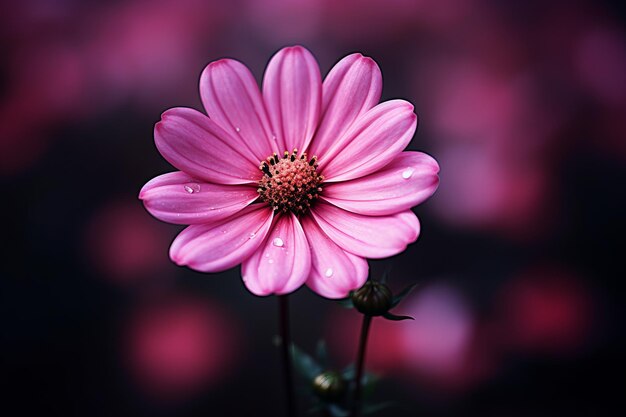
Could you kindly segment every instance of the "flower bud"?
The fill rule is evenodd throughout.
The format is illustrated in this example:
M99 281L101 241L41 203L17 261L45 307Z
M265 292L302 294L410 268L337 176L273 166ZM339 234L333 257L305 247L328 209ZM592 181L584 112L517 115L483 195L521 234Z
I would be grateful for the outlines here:
M320 398L330 402L339 401L344 395L346 391L346 382L339 372L333 371L325 371L314 378L312 386L315 392Z
M379 316L384 314L391 308L393 299L391 291L387 285L379 282L369 280L359 289L352 293L351 298L354 307L360 312L366 315L373 316Z

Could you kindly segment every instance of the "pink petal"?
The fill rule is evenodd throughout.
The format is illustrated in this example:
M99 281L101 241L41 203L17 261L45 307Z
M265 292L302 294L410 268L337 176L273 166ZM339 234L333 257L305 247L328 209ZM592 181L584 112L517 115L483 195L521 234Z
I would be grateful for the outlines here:
M349 212L329 204L320 202L312 208L311 214L323 231L338 245L345 250L358 256L369 258L382 258L391 256L402 252L408 244L414 242L419 235L420 227L418 219L411 211L407 211L388 216L367 216Z
M260 296L272 294L285 294L293 292L305 282L309 274L311 266L311 256L306 237L298 219L291 213L280 215L275 222L272 229L263 245L247 260L242 264L242 274L244 282L249 291Z
M389 163L407 146L414 134L417 124L417 117L411 104L403 100L392 100L379 104L357 119L352 126L342 137L335 141L333 145L324 155L320 155L320 170L326 179L331 182L342 181L358 178L376 171Z
M173 172L158 176L144 185L140 192L139 197L143 202L147 210L155 217L166 222L178 224L195 224L213 222L227 218L238 212L258 198L258 193L254 187L242 185L219 185L200 181L182 172Z
M301 220L311 251L311 271L307 280L306 285L319 295L328 298L336 299L346 297L350 291L360 288L366 280L368 275L368 265L365 259L346 252L338 246L324 233L310 216L304 216Z
M242 138L227 132L206 116L195 110L187 108L173 108L163 113L161 121L156 124L154 131L156 146L165 159L177 168L199 179L220 184L240 184L256 182L261 176L261 172L258 168L258 161L251 153L247 151Z
M219 272L230 268L244 261L262 244L270 228L273 217L273 212L266 204L254 204L246 208L232 217L215 223L192 225L183 230L175 239L170 249L170 258L179 265L185 265L202 272Z
M351 212L368 215L384 215L397 213L408 209L423 202L435 192L439 183L439 167L436 161L430 156L420 152L402 152L388 165L376 172L354 180L329 184L324 187L323 198L335 205Z
M257 162L266 159L273 151L272 134L271 129L259 88L253 76L245 65L232 59L223 59L209 64L202 73L200 80L200 91L203 104L210 118L226 130L241 137L246 148L256 158Z
M342 136L357 118L369 110L379 102L382 89L382 76L379 68L375 61L356 52L344 58L333 67L323 82L322 105L322 115L320 124L309 149L310 155L323 156L333 143Z
M310 52L301 46L282 48L270 61L266 70L263 83L263 96L274 131L277 137L277 143L280 147L279 152L290 151L296 148L301 152L305 151L312 138L319 121L321 106L321 76L317 62Z

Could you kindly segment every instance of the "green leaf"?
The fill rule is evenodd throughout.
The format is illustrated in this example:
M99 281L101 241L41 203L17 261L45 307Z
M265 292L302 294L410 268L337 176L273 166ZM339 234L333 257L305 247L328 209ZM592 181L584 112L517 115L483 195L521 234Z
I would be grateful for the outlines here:
M316 348L316 355L318 362L322 368L328 368L328 357L327 346L325 340L322 339L318 341Z
M380 378L376 375L371 373L366 372L363 376L361 381L362 385L363 398L367 399L372 396L375 390L376 385Z
M342 374L343 378L349 381L354 379L356 371L354 363L351 363L345 367L342 372Z
M323 371L323 368L316 362L314 358L307 354L296 346L292 345L291 353L294 366L299 374L308 380L312 380Z
M343 307L349 309L354 308L354 306L352 302L350 295L349 297L342 299L337 300L338 303Z
M391 308L395 307L418 285L418 283L414 283L406 288L393 298Z
M382 317L386 318L388 320L395 321L410 320L414 320L414 318L410 316L401 316L395 315L391 313L387 312Z

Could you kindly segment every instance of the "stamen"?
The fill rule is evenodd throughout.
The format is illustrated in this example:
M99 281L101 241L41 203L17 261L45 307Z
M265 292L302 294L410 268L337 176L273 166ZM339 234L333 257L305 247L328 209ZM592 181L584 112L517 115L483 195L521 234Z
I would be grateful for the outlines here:
M272 177L272 175L269 168L268 164L265 162L263 162L260 167L260 168L267 176Z
M268 202L274 211L280 211L286 213L290 211L297 215L305 214L319 195L323 179L317 172L317 158L313 157L309 161L306 152L299 155L296 148L291 152L285 151L280 159L275 152L260 164L260 169L264 173L263 178L259 181L257 190L262 200Z

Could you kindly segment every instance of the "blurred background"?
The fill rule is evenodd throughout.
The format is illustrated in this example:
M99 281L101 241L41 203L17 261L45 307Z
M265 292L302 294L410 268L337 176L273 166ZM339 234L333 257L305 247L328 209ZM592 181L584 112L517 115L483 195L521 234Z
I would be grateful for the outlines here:
M383 377L373 400L396 400L401 406L381 412L378 416L609 416L623 394L612 379L623 380L623 299L617 285L623 278L624 195L626 150L626 10L622 2L577 1L415 0L171 0L28 0L0 5L0 174L4 246L1 265L1 412L6 415L88 416L279 416L284 414L279 355L271 341L276 329L276 298L256 298L243 287L238 269L208 276L172 265L166 251L180 227L161 223L146 213L137 197L140 186L156 175L173 170L158 154L151 132L162 111L177 106L201 107L197 87L200 72L208 62L229 56L245 62L259 80L271 55L283 46L300 43L314 52L324 75L338 59L356 50L376 59L384 75L383 99L404 98L414 103L421 122L410 149L425 151L440 161L441 185L434 197L415 210L422 222L422 237L402 255L370 264L375 278L390 269L390 285L397 290L414 281L421 285L395 312L414 315L415 322L374 321L367 366ZM295 342L310 352L319 338L326 336L334 365L342 368L354 358L360 316L301 288L292 298ZM299 383L302 414L309 407L307 382Z

